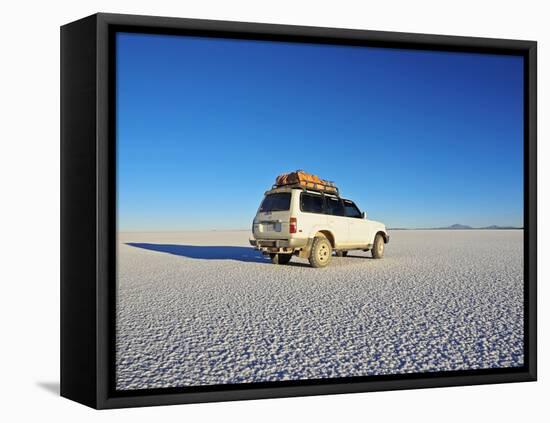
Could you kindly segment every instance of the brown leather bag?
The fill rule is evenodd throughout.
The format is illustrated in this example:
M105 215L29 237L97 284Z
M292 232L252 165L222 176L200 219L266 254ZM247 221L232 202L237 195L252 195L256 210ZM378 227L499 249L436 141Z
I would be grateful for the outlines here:
M282 174L276 177L276 186L294 185L296 184L307 188L321 191L332 192L337 192L337 188L332 182L324 180L313 174L308 173L302 170L296 170L298 171Z

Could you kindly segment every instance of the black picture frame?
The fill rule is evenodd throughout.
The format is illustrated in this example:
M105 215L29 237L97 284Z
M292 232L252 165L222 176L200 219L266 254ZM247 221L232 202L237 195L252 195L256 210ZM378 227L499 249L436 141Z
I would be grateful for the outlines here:
M61 396L98 409L173 404L421 388L528 381L535 381L537 372L536 329L537 234L536 161L537 90L536 86L537 46L535 41L525 41L296 26L98 13L61 27ZM113 39L116 31L167 34L174 34L332 44L340 44L396 48L505 54L519 55L524 58L524 274L525 366L518 368L480 370L252 384L128 391L117 392L114 388L114 317L116 248L115 179L115 92Z

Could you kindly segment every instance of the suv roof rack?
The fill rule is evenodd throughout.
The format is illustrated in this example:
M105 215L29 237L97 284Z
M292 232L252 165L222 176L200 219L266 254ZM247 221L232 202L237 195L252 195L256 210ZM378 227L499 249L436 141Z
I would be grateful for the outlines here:
M304 191L308 191L309 190L327 194L331 194L333 195L340 196L338 188L335 186L320 184L313 182L309 182L305 183L297 183L281 185L274 184L271 189L286 188L293 188L300 189Z

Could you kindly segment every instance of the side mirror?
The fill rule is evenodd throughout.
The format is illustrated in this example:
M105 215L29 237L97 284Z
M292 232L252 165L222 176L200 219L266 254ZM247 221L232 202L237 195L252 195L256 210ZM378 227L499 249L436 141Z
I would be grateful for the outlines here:
M367 219L367 214L364 210L361 214L362 219Z

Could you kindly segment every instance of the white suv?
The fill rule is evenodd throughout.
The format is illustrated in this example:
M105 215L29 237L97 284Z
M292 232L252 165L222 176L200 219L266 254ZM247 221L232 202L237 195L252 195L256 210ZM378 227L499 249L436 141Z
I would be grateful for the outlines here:
M384 246L389 240L385 225L368 219L351 200L343 199L336 195L293 187L279 187L267 191L254 219L250 243L264 254L269 255L275 264L287 264L294 254L308 259L312 267L325 267L329 262L334 250L338 256L346 256L349 250L371 250L372 258L382 258L384 251Z

